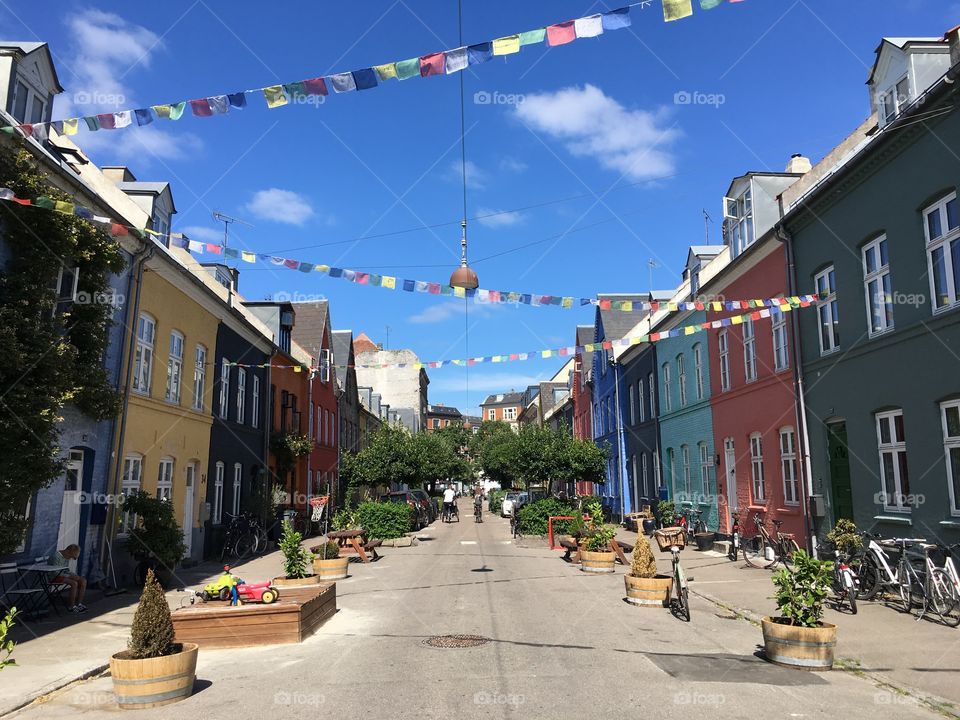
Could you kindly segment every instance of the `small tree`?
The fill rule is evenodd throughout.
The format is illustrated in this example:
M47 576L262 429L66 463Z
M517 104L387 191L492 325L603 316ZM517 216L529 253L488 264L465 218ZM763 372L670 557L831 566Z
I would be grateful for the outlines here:
M788 624L804 627L819 627L821 620L824 601L831 585L833 568L831 562L818 560L811 557L801 549L793 555L794 570L785 568L774 574L773 581L777 588L776 601L782 619L789 620Z
M826 537L829 542L833 543L838 552L845 554L849 556L853 554L861 548L863 544L861 536L854 522L848 519L840 518L836 523L834 527Z
M310 559L308 553L302 546L302 535L294 530L291 523L284 519L280 547L284 557L284 571L286 579L300 579L308 576L307 568Z
M169 607L163 590L150 568L147 573L146 581L133 620L129 645L129 656L134 659L145 659L169 655L180 651L180 647L174 643L174 630Z
M589 513L590 519L588 523L586 544L589 552L610 552L609 542L615 537L616 532L615 528L606 525L604 521L602 505L598 502L590 504Z
M630 574L635 577L642 578L654 578L657 574L657 564L649 543L645 535L639 534L632 555L631 571Z
M130 531L125 547L138 560L155 560L163 567L171 569L186 556L186 547L183 541L183 533L176 520L174 507L170 501L156 498L145 492L141 491L124 499L122 509L137 516L136 525Z
M14 620L17 614L17 607L12 607L0 621L0 652L3 656L0 660L0 670L8 666L12 666L16 665L16 661L11 658L15 644L13 640L8 640L7 637L14 624Z

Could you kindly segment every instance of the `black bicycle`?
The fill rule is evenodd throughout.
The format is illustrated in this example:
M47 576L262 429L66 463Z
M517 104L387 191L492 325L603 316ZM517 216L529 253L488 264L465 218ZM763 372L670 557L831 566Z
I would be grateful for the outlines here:
M482 504L480 503L474 502L474 515L476 523L483 523L482 512Z
M259 522L252 523L251 518L246 514L233 515L226 513L230 521L221 551L220 558L221 562L228 557L235 557L242 560L257 551L262 539L264 548L266 544L266 535L259 526Z
M514 538L521 538L522 536L519 514L515 508L511 514L511 533Z
M456 501L452 502L453 503L444 504L442 521L447 522L460 521L459 510Z

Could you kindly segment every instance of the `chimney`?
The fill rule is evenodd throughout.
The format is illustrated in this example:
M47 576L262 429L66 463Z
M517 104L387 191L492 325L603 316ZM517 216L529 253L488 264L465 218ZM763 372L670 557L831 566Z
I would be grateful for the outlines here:
M798 153L792 155L790 160L787 165L785 173L805 174L812 169L812 164L809 158L808 158Z
M960 26L957 26L945 33L944 38L948 43L950 51L950 61L951 67L956 66L960 61Z
M100 169L104 177L115 184L122 182L135 182L136 178L127 166L105 166Z

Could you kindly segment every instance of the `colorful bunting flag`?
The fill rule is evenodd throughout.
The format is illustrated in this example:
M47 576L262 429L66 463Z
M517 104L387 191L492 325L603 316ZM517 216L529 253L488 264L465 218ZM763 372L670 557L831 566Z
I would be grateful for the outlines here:
M201 98L189 101L194 115L200 117L208 117L213 114L208 101L206 98Z
M377 87L378 81L375 71L371 68L366 68L352 72L355 85L358 90L364 90Z
M546 35L546 28L539 28L539 29L523 32L519 34L519 41L521 47L534 44L539 44L544 42Z
M229 112L230 105L228 97L225 95L218 95L207 98L208 105L212 114L225 114Z
M450 74L464 70L469 64L466 45L446 52L445 62L444 66L446 74Z
M268 108L273 109L288 104L288 99L281 85L277 85L263 88L262 92L267 103Z
M387 63L389 64L375 65L373 68L381 82L390 79L397 79L397 71L395 63Z
M348 72L328 76L335 93L344 93L358 90L353 74Z
M431 53L420 58L420 76L425 77L435 75L440 75L444 74L445 60L445 54L442 52Z
M486 62L492 59L493 53L492 46L492 42L486 42L468 46L468 63L470 66Z
M609 11L601 14L602 23L604 31L620 29L631 26L632 22L630 15L630 7L625 7Z
M420 76L420 58L418 57L397 62L395 65L397 76L399 80L404 80Z
M724 0L700 0L700 8L704 10L708 10L716 8L724 2Z
M246 93L241 92L229 94L227 96L230 106L239 109L245 108L247 105Z
M513 54L519 52L521 47L519 34L503 37L494 40L492 47L494 56Z
M693 14L692 0L663 0L663 15L666 22L674 21L689 17Z
M576 39L576 33L573 20L549 26L546 29L547 44L550 46L557 46L569 43Z
M602 34L604 30L601 17L598 13L597 15L576 19L574 23L576 38L585 38L596 37Z

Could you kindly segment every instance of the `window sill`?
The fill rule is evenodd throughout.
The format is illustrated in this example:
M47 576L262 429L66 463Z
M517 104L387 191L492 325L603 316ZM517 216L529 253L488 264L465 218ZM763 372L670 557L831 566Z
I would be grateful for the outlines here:
M960 517L950 520L944 520L937 523L941 526L953 529L960 529Z
M868 331L868 339L872 340L883 337L890 334L894 332L895 326L892 325L888 327L880 330L874 331Z
M899 524L907 526L912 526L912 520L909 514L903 515L892 515L889 514L885 515L878 515L873 517L874 520L880 522L886 522L894 524ZM894 512L893 510L888 512Z
M827 357L836 354L841 350L839 346L827 351L821 350L820 353L820 357Z
M952 311L953 310L960 309L960 298L951 303L940 307L938 307L933 309L933 316L935 316Z

